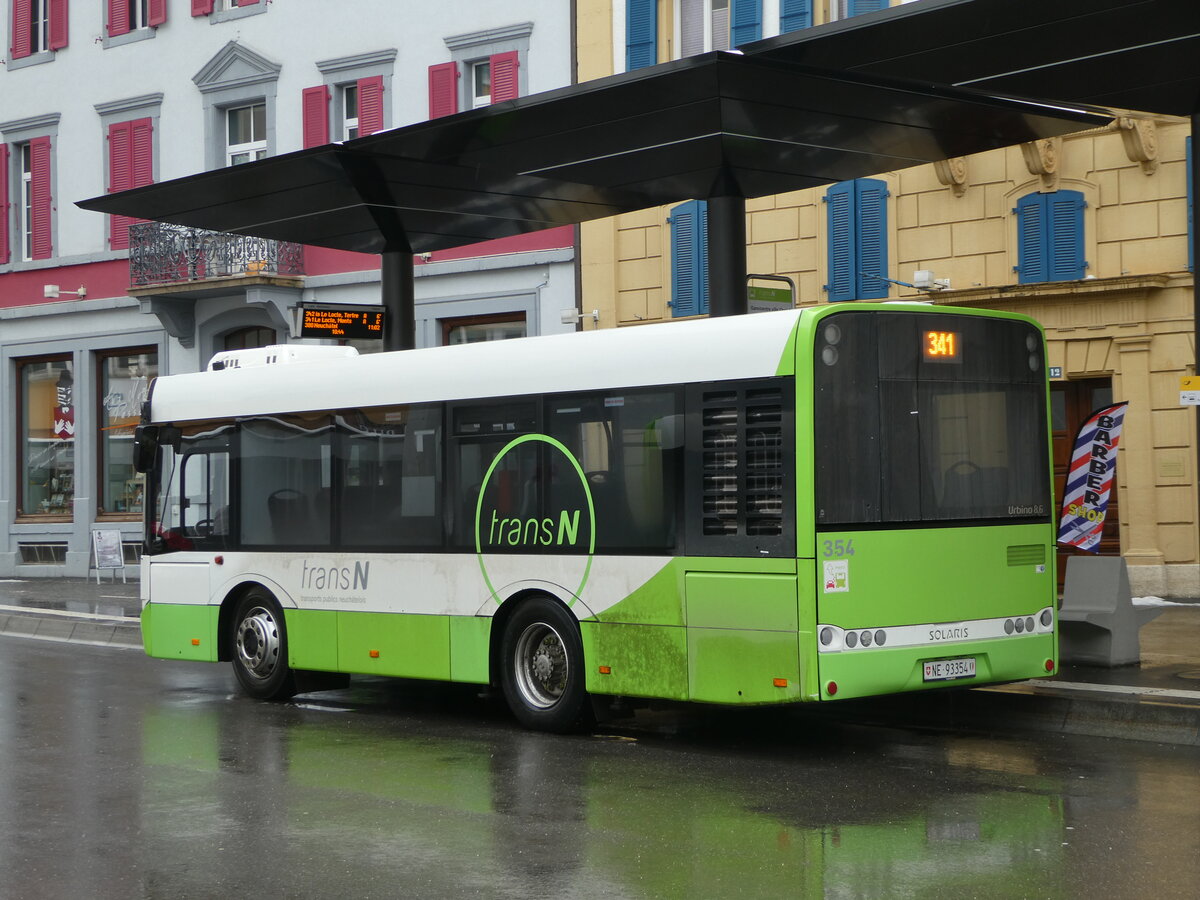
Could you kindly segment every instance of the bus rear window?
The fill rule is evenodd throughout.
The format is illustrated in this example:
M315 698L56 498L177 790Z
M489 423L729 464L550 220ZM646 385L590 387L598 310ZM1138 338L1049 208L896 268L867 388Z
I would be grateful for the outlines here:
M967 317L898 313L867 315L848 312L824 318L818 327L814 366L816 518L818 526L937 523L973 520L1045 520L1050 513L1044 374L1041 335L1028 323ZM946 363L952 347L953 365Z

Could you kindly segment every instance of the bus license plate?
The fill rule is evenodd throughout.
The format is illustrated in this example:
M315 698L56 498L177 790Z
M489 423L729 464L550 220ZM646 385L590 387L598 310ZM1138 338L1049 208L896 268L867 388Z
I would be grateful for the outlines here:
M974 677L976 673L976 659L972 657L928 661L924 663L924 682L954 680Z

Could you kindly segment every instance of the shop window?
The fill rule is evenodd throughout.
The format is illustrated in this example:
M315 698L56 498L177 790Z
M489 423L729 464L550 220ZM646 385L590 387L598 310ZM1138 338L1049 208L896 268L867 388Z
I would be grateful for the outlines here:
M140 420L141 408L148 396L150 382L158 374L157 351L151 347L138 350L123 350L101 356L98 361L99 407L97 420L100 474L97 480L101 490L98 514L138 518L142 515L145 492L145 476L134 471L132 463L132 443L134 430Z
M18 515L72 516L75 479L75 423L73 363L69 356L18 361L19 480Z

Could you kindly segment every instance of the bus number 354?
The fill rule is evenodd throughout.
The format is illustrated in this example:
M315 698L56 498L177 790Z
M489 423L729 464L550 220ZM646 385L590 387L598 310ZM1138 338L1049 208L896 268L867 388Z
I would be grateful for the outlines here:
M823 543L823 558L840 558L854 556L855 552L853 539L846 540L839 539L835 540L825 540Z

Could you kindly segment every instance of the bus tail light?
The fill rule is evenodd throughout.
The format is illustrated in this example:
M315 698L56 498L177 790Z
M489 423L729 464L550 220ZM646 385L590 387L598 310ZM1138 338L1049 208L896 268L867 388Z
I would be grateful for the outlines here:
M1055 661L1052 659L1045 659L1045 669L1047 673L1053 673L1055 669Z
M827 694L832 697L836 695L838 691L838 686L836 682L830 681L827 685L826 690Z

